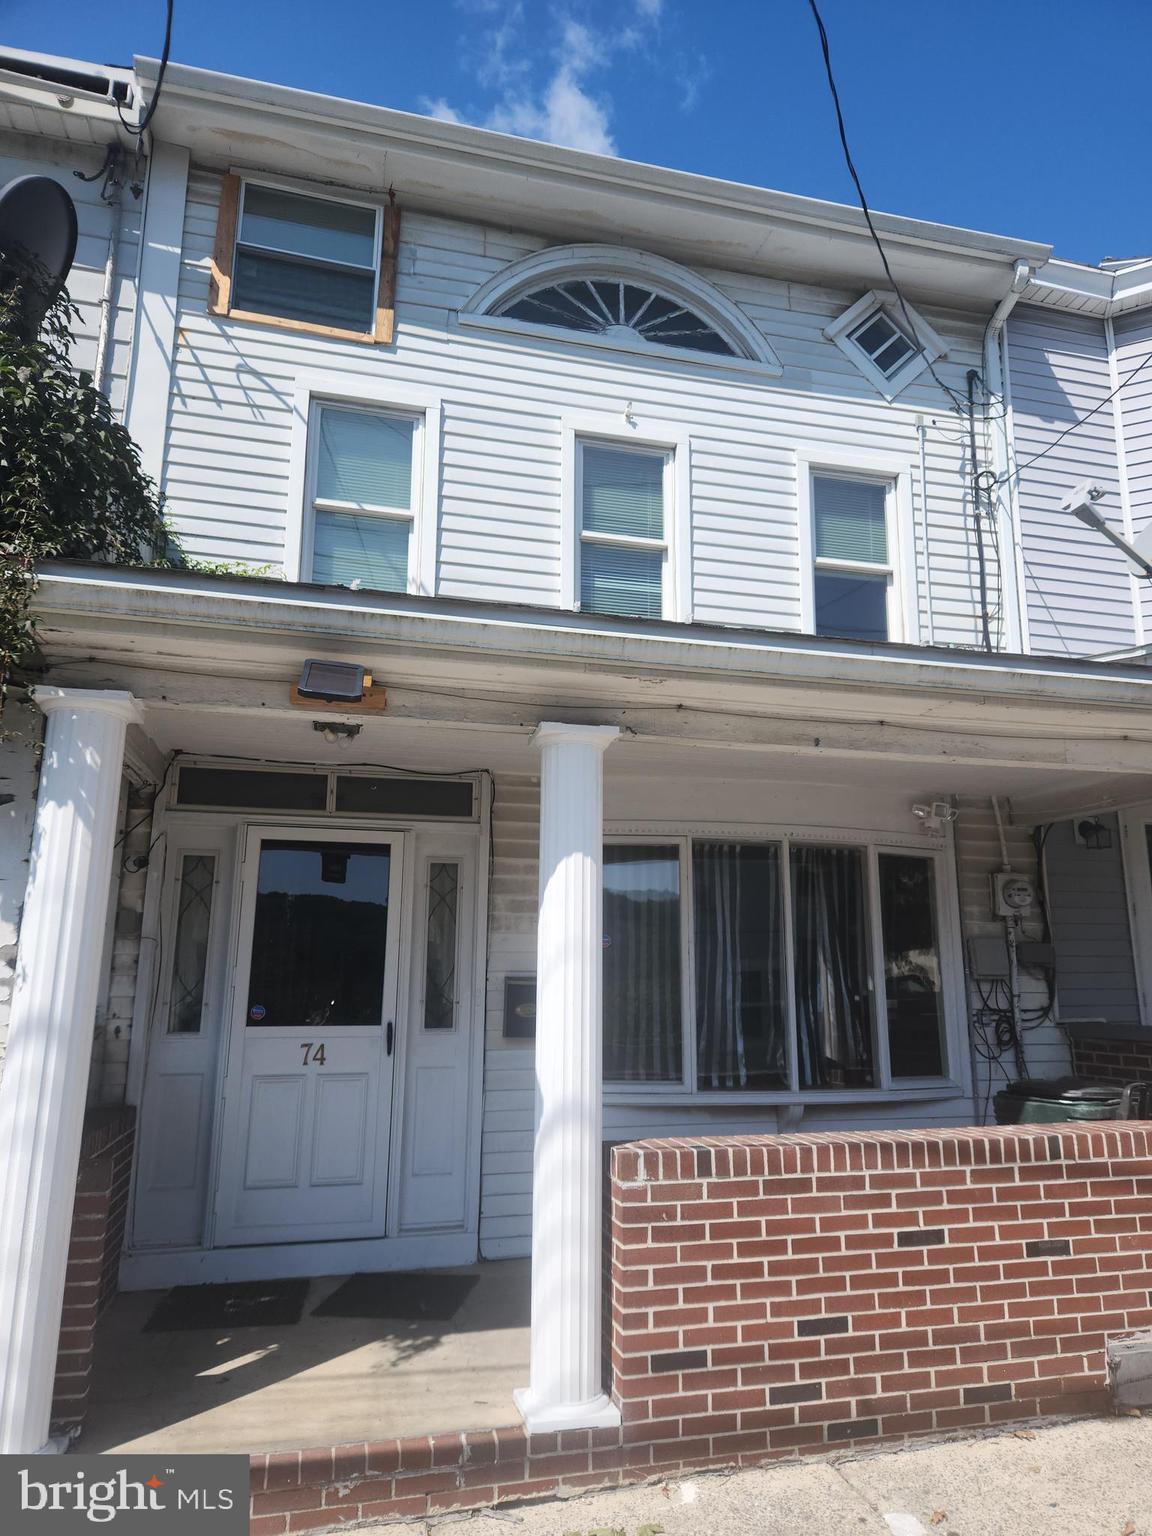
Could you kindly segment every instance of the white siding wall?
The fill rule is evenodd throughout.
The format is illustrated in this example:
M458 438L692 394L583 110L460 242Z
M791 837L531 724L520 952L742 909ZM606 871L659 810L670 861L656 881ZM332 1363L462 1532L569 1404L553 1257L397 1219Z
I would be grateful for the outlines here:
M1152 368L1150 364L1124 387L1118 401L1133 534L1137 536L1146 530L1152 520ZM1152 344L1152 315L1146 310L1117 318L1114 323L1115 377L1120 384L1147 360ZM1152 636L1152 583L1142 580L1137 583L1142 609L1143 641Z
M103 163L103 151L90 146L4 132L0 137L0 186L15 177L32 174L49 176L61 183L77 205L78 241L74 264L66 287L81 313L75 328L76 345L73 356L78 368L93 368L109 237L115 224L117 281L113 293L114 319L108 361L108 393L115 412L122 414L133 326L142 211L142 201L124 187L119 215L99 197L100 180L85 183L72 174L76 169L90 175Z
M1008 323L1010 384L1017 460L1022 467L1019 495L1028 618L1033 651L1055 655L1091 654L1136 643L1132 587L1123 555L1099 535L1058 510L1061 499L1082 480L1095 480L1109 493L1102 507L1120 532L1123 528L1113 407L1109 404L1053 448L1057 436L1107 397L1112 387L1104 322L1101 318L1020 306ZM1052 448L1032 467L1024 467L1031 456Z
M444 398L438 590L451 596L549 604L558 601L561 414L599 415L620 423L630 401L637 420L687 428L692 435L695 615L701 621L794 629L800 625L795 449L882 451L914 466L918 459L917 417L923 415L928 438L929 551L935 586L936 640L974 642L973 559L966 528L962 433L940 389L925 374L894 404L885 403L821 330L860 294L703 270L766 333L785 367L778 381L671 362L615 356L577 345L496 336L457 327L455 316L483 281L544 243L537 238L420 214L405 215L399 260L397 346L384 349L210 317L205 310L220 183L216 173L194 169L190 183L180 301L180 331L165 487L186 550L195 557L279 565L284 558L291 397L298 374L326 371L418 387ZM949 336L950 355L940 368L958 391L978 357L980 326L974 318L933 312L928 317Z

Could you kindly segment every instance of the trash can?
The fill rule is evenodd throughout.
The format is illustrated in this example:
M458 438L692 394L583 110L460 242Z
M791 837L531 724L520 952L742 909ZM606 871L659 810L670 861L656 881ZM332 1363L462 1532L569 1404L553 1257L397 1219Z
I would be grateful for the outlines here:
M1082 1077L1067 1076L1051 1079L1025 1079L1012 1082L994 1096L996 1124L1041 1124L1074 1121L1100 1121L1120 1118L1125 1089L1123 1085L1100 1083Z

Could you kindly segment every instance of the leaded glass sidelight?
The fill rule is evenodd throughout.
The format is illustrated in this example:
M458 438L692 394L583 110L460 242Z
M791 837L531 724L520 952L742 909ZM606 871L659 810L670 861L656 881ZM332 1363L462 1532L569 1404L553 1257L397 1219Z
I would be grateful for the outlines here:
M445 862L430 862L428 874L428 896L423 1027L430 1030L451 1030L455 1023L457 932L460 881L459 864Z
M168 1032L175 1034L195 1034L200 1032L202 1025L216 860L214 855L185 853L182 858L178 887Z
M579 278L557 282L523 294L503 306L499 313L506 318L625 341L642 342L727 356L738 356L736 350L710 322L677 299L645 286L611 278Z

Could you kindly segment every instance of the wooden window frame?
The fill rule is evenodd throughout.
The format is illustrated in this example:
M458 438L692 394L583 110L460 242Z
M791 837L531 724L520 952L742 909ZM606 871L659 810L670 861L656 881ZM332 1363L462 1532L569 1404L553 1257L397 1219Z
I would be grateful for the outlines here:
M334 197L320 189L231 173L223 175L210 275L208 312L218 317L371 345L391 345L395 336L396 275L401 215L398 205L392 200L383 205L352 196ZM374 209L378 219L376 261L377 283L375 318L372 331L361 331L238 309L232 306L233 273L244 187L249 184Z

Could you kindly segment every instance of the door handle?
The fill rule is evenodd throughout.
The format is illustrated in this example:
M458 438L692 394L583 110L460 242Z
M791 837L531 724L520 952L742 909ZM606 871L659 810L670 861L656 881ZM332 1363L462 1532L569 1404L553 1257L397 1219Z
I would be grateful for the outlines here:
M394 1022L389 1020L386 1026L386 1055L391 1056L393 1052L394 1036Z

